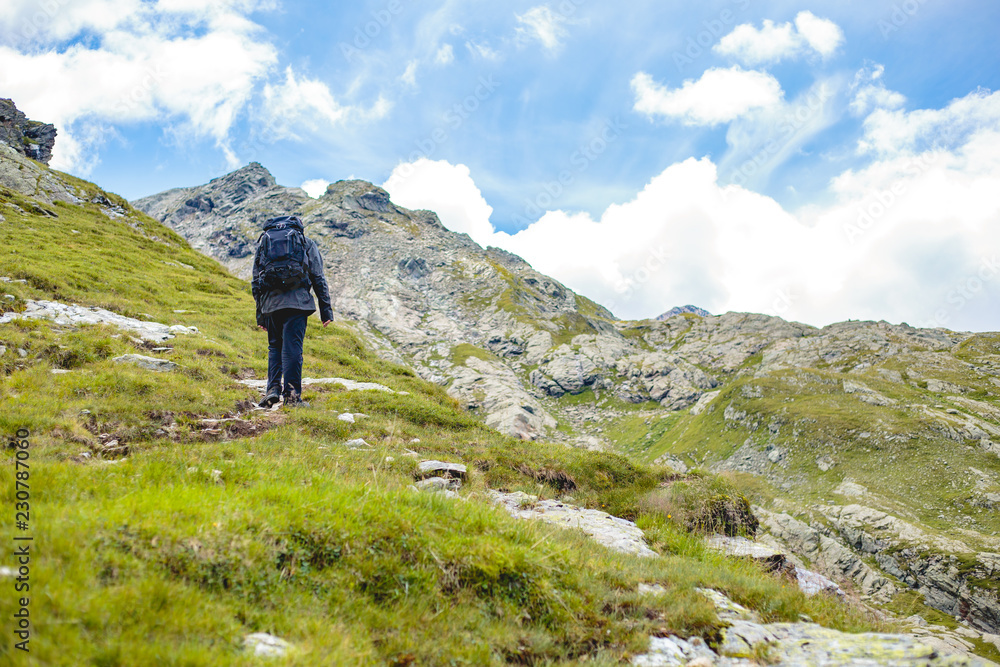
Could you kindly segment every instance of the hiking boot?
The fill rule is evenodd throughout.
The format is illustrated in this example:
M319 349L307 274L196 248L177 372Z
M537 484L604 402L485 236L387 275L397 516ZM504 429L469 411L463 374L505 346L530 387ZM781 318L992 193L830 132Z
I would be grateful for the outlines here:
M284 397L283 406L288 407L309 407L309 403L302 400L298 394L292 392L291 394Z
M262 408L269 409L280 401L281 397L279 395L271 393L267 395L260 401L258 405Z

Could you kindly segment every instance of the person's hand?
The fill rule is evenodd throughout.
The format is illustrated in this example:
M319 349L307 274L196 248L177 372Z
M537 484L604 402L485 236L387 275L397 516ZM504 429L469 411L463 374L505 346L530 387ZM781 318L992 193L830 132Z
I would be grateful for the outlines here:
M333 320L325 320L327 321L323 321L322 324L323 327L327 327L332 321Z
M266 332L267 330L266 326L258 325L258 328Z

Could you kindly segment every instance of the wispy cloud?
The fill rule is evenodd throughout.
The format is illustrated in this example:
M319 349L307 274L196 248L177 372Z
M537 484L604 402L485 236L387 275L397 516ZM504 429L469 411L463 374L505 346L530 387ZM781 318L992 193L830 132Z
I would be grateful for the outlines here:
M454 52L453 47L450 43L446 43L439 48L435 55L435 63L439 65L446 65L452 63L454 60Z
M515 15L519 25L517 29L518 39L524 42L531 41L539 41L548 52L555 53L562 47L563 41L568 33L565 27L567 18L564 14L556 12L547 6L541 5L530 9L522 15Z
M416 74L420 61L414 60L409 61L405 70L399 79L406 85L410 87L414 87L417 85L416 78Z
M898 92L887 89L883 80L884 66L880 65L869 65L858 71L851 86L853 97L850 104L850 109L853 114L860 116L868 113L875 109L896 109L903 106L906 102L906 97Z
M493 48L486 42L471 40L467 40L465 46L472 55L488 61L499 61L504 57L500 51Z

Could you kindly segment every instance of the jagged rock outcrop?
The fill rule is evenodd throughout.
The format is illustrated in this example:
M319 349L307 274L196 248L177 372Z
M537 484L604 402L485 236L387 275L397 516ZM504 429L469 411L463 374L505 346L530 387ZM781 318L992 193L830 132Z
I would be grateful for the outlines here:
M897 589L888 579L866 564L860 555L835 539L785 513L774 513L755 506L754 512L771 535L777 538L793 553L805 559L813 568L830 577L853 580L863 594L876 601L884 602L890 599Z
M871 633L848 634L827 628L811 622L787 623L762 623L757 614L734 602L717 590L699 589L715 606L719 617L729 625L720 631L719 641L711 647L698 637L685 639L675 636L651 637L649 652L633 657L632 664L638 667L674 667L693 666L740 667L764 662L768 665L846 667L900 667L918 665L925 667L995 667L995 663L969 654L969 648L955 637L952 642L942 641L939 636L928 632L905 634Z
M0 99L0 143L6 144L22 155L47 165L51 159L57 131L54 125L28 119L25 114L17 109L14 102L10 99Z
M1000 598L995 590L973 583L996 581L1000 571L1000 554L974 552L968 545L946 537L932 535L912 524L882 511L856 504L842 506L820 506L815 509L819 519L806 523L787 514L754 508L763 526L788 549L804 559L821 572L830 576L853 580L865 596L876 602L886 602L902 587L908 587L921 593L927 605L960 619L979 631L994 634L1000 630ZM875 560L878 570L866 563L865 558ZM893 584L879 569L901 585Z

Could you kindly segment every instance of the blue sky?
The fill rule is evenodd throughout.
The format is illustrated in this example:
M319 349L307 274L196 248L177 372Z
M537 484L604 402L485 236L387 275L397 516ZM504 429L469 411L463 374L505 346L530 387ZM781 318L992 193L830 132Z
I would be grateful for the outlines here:
M537 267L627 317L650 317L682 302L710 309L766 312L819 325L853 317L961 329L1000 329L1000 269L991 270L1000 242L1000 98L999 4L982 0L831 2L728 0L701 3L574 0L509 2L386 0L334 4L280 0L10 0L0 12L0 96L12 97L31 117L56 123L61 131L53 164L130 198L207 181L253 160L263 163L282 184L319 189L327 182L353 176L386 186L399 204L436 209L448 227L519 253Z

